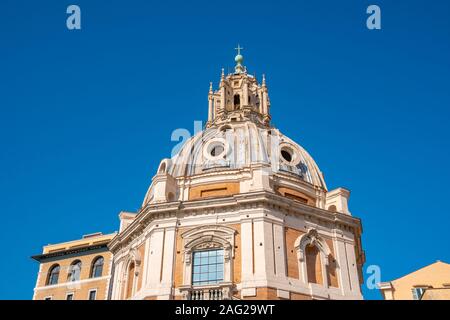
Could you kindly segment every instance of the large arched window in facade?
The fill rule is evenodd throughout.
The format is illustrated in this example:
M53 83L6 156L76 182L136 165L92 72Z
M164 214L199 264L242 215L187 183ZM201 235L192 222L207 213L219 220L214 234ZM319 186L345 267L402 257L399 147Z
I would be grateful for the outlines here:
M94 278L101 277L103 272L104 260L105 259L101 256L94 258L91 268L90 277L90 278Z
M236 230L227 226L213 225L206 225L199 227L190 229L181 234L183 241L183 283L180 287L180 291L184 299L197 300L210 300L231 299L234 290L233 277L233 264Z
M221 247L217 249L205 250L199 250L193 252L192 264L192 285L206 285L219 283L224 281L224 251Z
M60 266L58 264L54 264L49 270L48 276L46 281L46 285L56 285L58 282L60 270Z
M78 281L80 280L81 270L82 264L80 260L76 260L72 262L69 268L69 270L67 280L69 282Z

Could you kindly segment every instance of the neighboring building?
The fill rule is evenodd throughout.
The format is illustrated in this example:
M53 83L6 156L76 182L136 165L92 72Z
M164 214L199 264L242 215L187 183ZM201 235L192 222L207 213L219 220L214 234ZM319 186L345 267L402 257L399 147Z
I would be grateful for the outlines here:
M211 83L208 96L208 119L205 129L188 140L172 158L162 160L138 212L124 212L120 214L120 231L107 245L114 257L109 299L357 299L361 299L362 268L365 258L361 245L361 221L351 215L348 206L349 191L343 188L328 191L323 175L312 157L299 145L271 125L270 102L265 77L260 85L255 77L247 73L242 56L238 53L234 72L227 75L222 72L218 91L214 91Z
M78 240L46 246L42 249L44 253L31 257L40 263L39 272L35 289L33 299L38 300L103 300L107 298L112 262L112 256L107 247L108 243L116 234L102 235L100 232L95 234L87 235Z
M421 298L421 300L450 300L450 283L445 286L446 287L438 288L427 288L424 292Z
M393 281L380 283L379 287L384 299L389 300L450 300L450 264L439 261L436 262Z

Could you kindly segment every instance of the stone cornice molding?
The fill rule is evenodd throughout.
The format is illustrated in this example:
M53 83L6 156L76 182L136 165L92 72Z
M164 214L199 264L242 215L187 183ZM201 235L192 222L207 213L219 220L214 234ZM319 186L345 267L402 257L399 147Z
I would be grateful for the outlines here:
M227 180L227 182L232 180L241 181L245 178L251 178L251 171L252 171L251 167L247 167L240 169L229 169L217 171L206 171L199 174L192 175L187 177L177 177L176 179L178 183L184 186L192 186L204 184L204 182L196 182L204 178L215 177L233 176L233 179ZM212 179L210 183L215 183Z
M57 251L44 254L35 255L31 257L33 259L39 262L43 262L48 259L56 258L60 258L64 256L75 255L87 254L91 254L91 251L97 250L99 251L104 250L105 252L108 248L108 244L106 241L105 243L96 245L92 245L84 247L76 248L65 250Z
M153 220L160 219L182 217L192 215L208 214L215 213L235 212L248 209L260 208L275 209L283 211L288 215L305 215L309 217L314 217L322 221L334 224L338 227L350 230L358 236L362 233L360 219L355 217L336 212L332 212L322 209L304 204L267 191L260 191L256 192L244 193L226 197L203 199L181 202L174 202L153 204L149 204L143 208L134 221L124 230L113 238L107 247L115 254L121 248L129 245L133 239L137 237Z

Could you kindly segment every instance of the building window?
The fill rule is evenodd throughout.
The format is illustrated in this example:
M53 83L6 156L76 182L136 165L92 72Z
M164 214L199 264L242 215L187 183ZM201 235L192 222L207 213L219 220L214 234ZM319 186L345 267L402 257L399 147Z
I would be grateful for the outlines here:
M211 250L197 251L193 252L193 269L192 273L193 277L192 284L195 285L202 285L215 284L220 282L224 280L224 249L217 249L215 250Z
M288 164L290 165L294 165L295 159L295 154L294 150L290 147L285 145L286 146L282 146L281 151L280 151L282 159Z
M416 300L421 300L422 296L424 293L426 289L425 287L416 287L412 289L413 299Z
M282 157L288 162L291 162L292 160L292 155L286 150L282 150L281 153Z
M240 96L241 95L237 94L235 95L234 96L234 109L236 110L240 108Z
M45 300L52 300L52 297L50 296L48 296L43 299Z
M89 291L89 295L88 299L91 300L96 300L96 296L97 290L91 290Z
M92 278L101 277L102 275L104 262L104 258L100 256L95 259L94 260L92 265L90 277Z
M74 294L72 293L68 293L66 296L66 300L73 300Z
M70 266L67 280L71 282L75 281L79 281L80 279L81 270L82 264L80 260L75 260Z
M49 272L46 284L49 285L56 285L58 282L60 270L60 266L58 264L51 267Z
M216 157L221 155L224 151L224 146L219 144L215 146L214 146L211 151L211 156Z

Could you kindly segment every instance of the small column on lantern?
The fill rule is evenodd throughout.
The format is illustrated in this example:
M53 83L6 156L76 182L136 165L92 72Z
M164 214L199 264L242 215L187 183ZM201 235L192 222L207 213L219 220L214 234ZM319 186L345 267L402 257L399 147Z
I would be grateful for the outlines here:
M210 82L210 85L208 97L208 122L212 122L214 118L213 109L213 93L212 82Z

